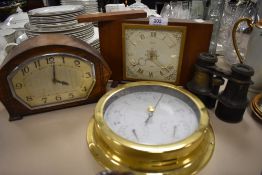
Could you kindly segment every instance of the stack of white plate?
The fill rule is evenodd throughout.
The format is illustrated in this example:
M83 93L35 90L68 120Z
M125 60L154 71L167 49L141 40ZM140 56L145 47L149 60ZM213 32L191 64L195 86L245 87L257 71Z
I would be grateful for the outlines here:
M95 40L91 43L91 46L95 48L96 50L100 51L100 45L99 38Z
M97 27L94 27L94 36L91 38L87 40L85 41L97 50L100 51L100 47L99 36L99 32Z
M84 6L86 14L87 13L91 13L98 12L98 4L97 0L61 0L61 4L64 5L80 5Z
M97 0L60 0L61 4L64 5L82 5L84 8L86 13L97 13L98 11L98 4ZM99 36L98 28L96 27L94 27L94 36L92 38L85 40L85 41L93 47L100 51L100 47ZM97 23L93 23L94 26L97 26Z
M78 23L76 19L77 16L85 13L85 8L81 5L62 5L60 6L53 6L35 9L28 12L29 19L29 23L25 24L26 33L30 39L30 37L37 36L41 34L63 34L73 36L82 40L86 41L94 37L94 26L90 23Z
M28 12L29 21L31 25L42 25L42 27L45 27L51 24L56 25L56 26L61 24L62 25L68 25L69 22L71 22L69 25L74 22L76 22L76 18L77 16L82 14L85 13L84 8L83 6L79 5L66 5L62 6L53 6L35 9L32 10Z
M66 26L53 28L49 27L45 28L41 28L33 26L28 23L25 26L27 36L30 38L42 34L63 34L73 36L80 39L84 40L84 41L89 39L93 37L94 33L93 26L91 23L83 23Z

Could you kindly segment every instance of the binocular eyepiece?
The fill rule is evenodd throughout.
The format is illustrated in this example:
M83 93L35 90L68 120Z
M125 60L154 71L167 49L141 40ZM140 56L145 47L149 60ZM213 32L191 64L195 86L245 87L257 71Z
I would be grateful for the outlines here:
M254 73L253 68L245 64L234 64L231 68L231 72L227 72L223 71L218 67L216 66L217 58L213 55L206 53L201 53L195 66L194 74L192 80L187 83L187 89L199 97L203 102L207 108L214 108L217 101L217 105L215 111L216 116L222 120L227 122L234 123L239 122L243 119L243 115L245 111L246 107L248 103L247 95L249 86L252 84L251 77ZM219 92L220 86L224 84L226 78L227 82L224 90L220 94Z

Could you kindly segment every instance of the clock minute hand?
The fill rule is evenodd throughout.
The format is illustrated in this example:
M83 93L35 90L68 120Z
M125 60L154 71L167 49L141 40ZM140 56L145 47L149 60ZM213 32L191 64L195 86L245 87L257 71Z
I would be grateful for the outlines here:
M53 72L53 79L52 80L55 84L57 80L56 79L56 73L55 64L51 65L53 66L52 69L53 67L52 71L53 69L52 74Z
M158 66L162 69L164 69L168 72L170 71L166 68L168 67L165 67L157 60L158 56L156 53L157 52L153 50L149 50L151 51L148 51L147 55L149 60L154 63L154 64Z
M151 61L162 69L164 69L168 72L169 72L168 68L163 66L160 62L159 64L159 60L158 62L157 58L153 58L152 60L151 58Z
M152 116L153 116L153 113L155 109L153 106L149 106L148 109L148 117L145 121L145 124L147 124Z

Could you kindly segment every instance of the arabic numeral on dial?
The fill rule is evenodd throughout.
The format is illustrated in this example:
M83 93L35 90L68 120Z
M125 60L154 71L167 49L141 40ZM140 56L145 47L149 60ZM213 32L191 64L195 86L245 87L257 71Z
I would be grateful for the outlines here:
M26 96L26 101L33 101L33 98L30 96Z
M76 67L80 67L80 61L78 60L74 60L74 63Z
M27 66L22 69L22 74L24 75L30 71L29 67Z
M15 85L15 89L22 89L23 86L22 83L16 83Z
M61 101L62 99L62 97L61 96L57 96L55 97L56 101Z
M41 100L44 102L42 103L47 103L47 97L43 97Z
M46 58L46 60L47 64L51 64L55 63L54 57L48 57L50 58Z

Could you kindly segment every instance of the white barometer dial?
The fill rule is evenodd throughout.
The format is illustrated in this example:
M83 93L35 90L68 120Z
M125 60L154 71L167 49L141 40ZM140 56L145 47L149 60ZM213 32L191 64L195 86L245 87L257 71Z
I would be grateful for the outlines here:
M167 144L176 142L186 138L196 131L198 127L198 117L189 105L180 99L172 95L152 91L150 92L135 92L122 96L113 102L111 104L105 111L105 118L106 122L113 131L120 136L126 139L137 143L151 145Z

